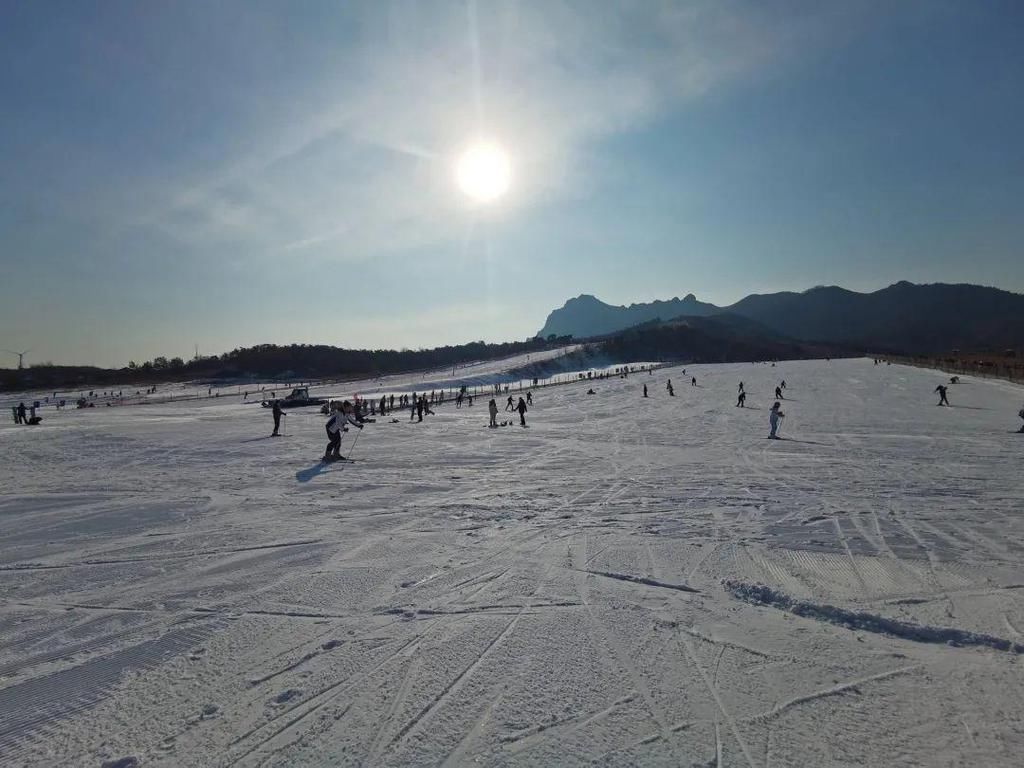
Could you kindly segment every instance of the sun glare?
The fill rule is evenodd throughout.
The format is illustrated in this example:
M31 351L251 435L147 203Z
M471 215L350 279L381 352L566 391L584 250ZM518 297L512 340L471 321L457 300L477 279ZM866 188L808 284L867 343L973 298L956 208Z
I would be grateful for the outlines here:
M488 203L497 200L508 190L511 179L511 169L508 155L502 147L492 142L479 142L469 147L459 158L456 168L456 181L461 191L475 202Z

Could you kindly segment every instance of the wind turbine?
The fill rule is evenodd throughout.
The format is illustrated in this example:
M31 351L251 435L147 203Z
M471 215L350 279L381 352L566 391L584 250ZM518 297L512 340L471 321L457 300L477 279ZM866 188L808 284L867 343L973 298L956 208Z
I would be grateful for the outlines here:
M14 355L18 356L19 360L18 366L18 370L22 370L24 368L23 361L24 356L33 350L26 350L22 352L17 352L4 349L3 352Z

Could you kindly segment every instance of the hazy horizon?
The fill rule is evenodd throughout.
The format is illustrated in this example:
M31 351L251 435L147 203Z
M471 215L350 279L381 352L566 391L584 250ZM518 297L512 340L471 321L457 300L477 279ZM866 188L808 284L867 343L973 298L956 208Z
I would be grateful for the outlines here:
M1024 198L1024 107L1019 96L1024 60L1019 34L1024 11L1017 3L737 2L672 3L472 2L341 4L58 2L11 5L0 30L4 120L0 121L0 225L5 282L0 291L0 349L32 349L25 363L120 365L153 358L219 353L258 343L302 343L395 349L528 339L566 299L588 293L616 306L695 294L699 300L727 306L749 294L835 285L867 293L899 281L976 283L1024 293L1020 200ZM465 156L483 138L499 155L464 172Z

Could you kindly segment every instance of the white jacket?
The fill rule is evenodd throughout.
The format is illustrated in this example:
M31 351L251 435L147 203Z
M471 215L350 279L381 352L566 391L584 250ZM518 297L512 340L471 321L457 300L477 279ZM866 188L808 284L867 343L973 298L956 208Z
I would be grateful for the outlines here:
M341 411L335 411L329 418L326 425L329 433L338 433L343 427L346 420L358 427L359 423L350 415Z

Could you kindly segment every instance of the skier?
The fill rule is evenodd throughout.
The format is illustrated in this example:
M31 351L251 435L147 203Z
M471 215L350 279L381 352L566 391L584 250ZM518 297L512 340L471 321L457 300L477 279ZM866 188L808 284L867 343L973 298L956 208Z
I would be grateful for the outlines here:
M697 382L696 377L692 377L691 384L691 386L697 386Z
M414 421L419 401L417 397L415 392L412 393L412 398L410 402L410 421ZM420 421L422 421L422 411L420 417Z
M273 400L272 411L274 424L274 428L271 436L280 436L279 433L280 423L283 412L280 406L280 400Z
M780 385L782 390L785 390L786 388L786 381L784 380L782 380Z
M394 396L392 393L389 397L389 411L393 411L394 409Z
M525 400L520 396L516 409L520 416L521 426L526 428L525 414L527 411L527 406Z
M325 427L329 441L322 460L326 462L336 460L342 460L346 457L340 456L340 448L342 431L346 430L345 421L349 422L362 430L363 426L350 415L351 404L346 400L343 404L339 405L335 403L332 409L333 410L326 423Z
M782 388L778 385L775 390L775 395L777 399L784 399L782 392Z
M769 437L772 439L781 439L776 435L780 419L784 418L785 414L780 409L780 404L777 400L773 405L770 412L770 428L771 428Z
M387 396L382 396L379 406L379 411L382 417L386 415L387 407Z
M17 408L17 418L16 423L23 424L27 424L26 409L24 402L20 402Z
M944 405L948 406L950 405L947 398L947 387L941 384L936 387L937 388L933 391L936 392L940 395L940 401L936 404L940 406Z
M744 390L740 390L736 407L745 408L745 404L746 394Z
M739 384L738 389L738 393L743 393L744 391L744 383L741 381Z
M666 387L668 392L670 396L674 396L674 391L672 385L671 379L668 379Z
M489 402L488 407L489 411L490 419L489 427L497 427L496 417L498 412L498 410L495 399L491 398Z
M526 401L528 405L532 405L533 403L532 393L528 391L526 397Z
M510 411L515 412L516 408L514 403L513 396L509 395L506 405L505 410L506 412Z
M418 416L417 423L423 422L423 413L426 406L426 396L424 393L417 402L416 406L415 411Z
M646 384L644 384L643 387L643 397L646 398L648 397L648 389Z

